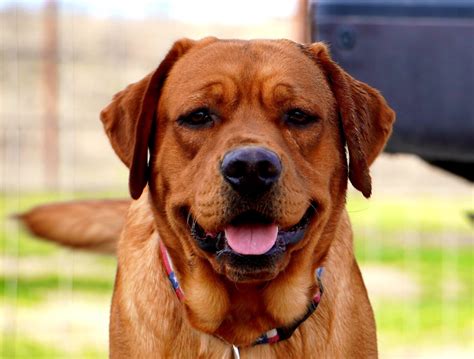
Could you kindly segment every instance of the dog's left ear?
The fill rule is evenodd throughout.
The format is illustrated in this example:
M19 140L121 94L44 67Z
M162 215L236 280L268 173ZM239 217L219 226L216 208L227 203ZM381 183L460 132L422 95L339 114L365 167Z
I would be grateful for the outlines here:
M307 48L312 56L325 74L338 105L344 134L349 153L349 178L354 187L360 191L367 199L371 194L371 180L369 167L382 150L392 130L392 125L395 119L395 114L378 91L364 83L354 79L331 59L327 47L322 43L314 43Z
M183 39L175 42L171 49L155 71L136 83L130 85L115 95L112 101L101 113L100 117L113 148L116 153L130 170L129 179L129 189L133 199L138 199L147 183L149 174L148 161L148 148L150 144L155 115L162 87L169 72L177 60L197 44L203 45L216 40L213 38L207 38L198 42L187 39Z

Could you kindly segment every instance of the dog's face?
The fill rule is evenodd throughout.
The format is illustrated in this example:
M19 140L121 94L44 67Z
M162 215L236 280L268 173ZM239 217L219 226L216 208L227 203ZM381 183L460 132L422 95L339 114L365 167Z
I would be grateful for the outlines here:
M158 108L158 125L155 142L158 146L152 159L151 186L157 195L157 202L165 206L170 224L176 233L193 252L208 258L215 270L233 281L268 280L276 276L287 264L292 250L299 248L307 241L306 233L318 220L328 206L331 189L337 189L335 195L343 199L346 180L346 164L334 98L321 69L294 44L285 42L215 42L184 56L173 67L163 88ZM169 187L167 193L162 192L162 187Z
M216 272L235 282L267 281L277 277L291 262L295 251L315 252L322 234L334 214L342 212L348 178L366 196L370 196L370 179L367 168L382 148L389 134L394 116L381 96L367 85L357 82L331 61L324 45L301 46L289 41L219 41L215 39L206 39L199 42L184 40L178 42L155 72L117 95L112 104L102 112L102 119L116 152L131 169L130 182L132 197L138 198L147 182L157 217L157 223L167 246L183 255L183 261L191 262L197 257L208 262ZM345 143L349 150L349 167L346 160ZM150 148L150 159L147 163L147 148Z

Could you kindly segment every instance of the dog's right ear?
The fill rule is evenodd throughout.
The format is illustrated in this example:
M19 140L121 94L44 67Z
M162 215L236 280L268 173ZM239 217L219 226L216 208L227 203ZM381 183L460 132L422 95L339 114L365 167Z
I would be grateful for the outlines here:
M132 198L138 199L147 183L148 179L148 149L151 137L151 133L161 90L169 72L177 60L197 43L188 39L183 39L174 43L171 49L155 71L136 83L130 85L115 95L112 101L101 113L100 117L113 148L118 156L130 170L129 179L129 187Z

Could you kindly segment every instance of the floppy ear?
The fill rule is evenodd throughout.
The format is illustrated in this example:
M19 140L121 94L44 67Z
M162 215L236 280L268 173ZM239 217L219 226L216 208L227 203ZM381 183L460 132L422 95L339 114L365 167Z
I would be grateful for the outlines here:
M194 45L195 41L183 39L176 42L156 70L138 82L130 85L115 95L112 101L101 113L100 117L113 148L116 153L130 170L129 179L129 189L133 199L138 199L147 183L148 179L148 150L157 106L161 89L169 72L176 61Z
M364 83L354 79L331 59L327 47L322 43L314 43L308 47L312 55L325 74L338 104L344 134L349 153L349 178L354 187L363 193L367 199L371 194L371 179L369 171L369 167L382 150L392 130L392 125L395 119L395 114L378 91Z

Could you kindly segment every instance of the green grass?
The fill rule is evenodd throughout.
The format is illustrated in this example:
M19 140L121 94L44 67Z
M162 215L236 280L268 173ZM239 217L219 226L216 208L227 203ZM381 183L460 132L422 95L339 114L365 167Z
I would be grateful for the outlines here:
M5 303L12 302L16 302L20 305L29 305L39 303L47 299L51 294L64 292L67 291L73 294L84 293L102 294L111 296L113 287L113 275L109 278L79 277L75 276L71 278L58 275L51 275L32 278L16 278L12 276L0 276L0 297Z
M472 234L473 229L467 217L468 212L474 212L474 198L443 198L421 197L409 198L405 197L399 198L377 198L366 200L357 194L351 193L348 200L347 208L355 228L367 228L378 231L382 233L395 234L409 231L419 233L439 233L452 232L468 234Z
M1 342L0 351L0 358L56 358L60 357L61 353L56 348L39 343L35 341L22 338L16 338L10 335L3 338Z
M11 336L10 334L0 339L0 358L8 359L12 358L23 359L28 359L32 358L39 359L62 359L66 358L75 359L102 359L107 357L106 351L100 351L95 348L82 348L78 351L66 351L50 345L47 345L29 338Z
M472 199L447 198L437 199L429 198L377 199L368 201L355 196L349 199L348 208L354 228L356 257L361 265L382 266L402 271L410 276L420 287L419 294L412 298L391 299L387 298L379 298L372 301L376 317L380 342L382 347L395 348L402 346L422 346L433 347L447 345L472 346L474 328L474 269L473 225L467 219L467 213L474 210Z
M473 305L474 291L474 279L473 270L474 256L472 248L462 248L457 251L440 248L412 248L406 249L391 245L381 244L374 253L360 245L355 248L360 265L381 265L401 270L409 275L414 281L420 285L420 292L418 296L391 300L384 298L372 301L374 306L380 337L390 346L397 346L401 343L413 345L430 344L446 344L466 345L472 342L474 329L474 309Z

